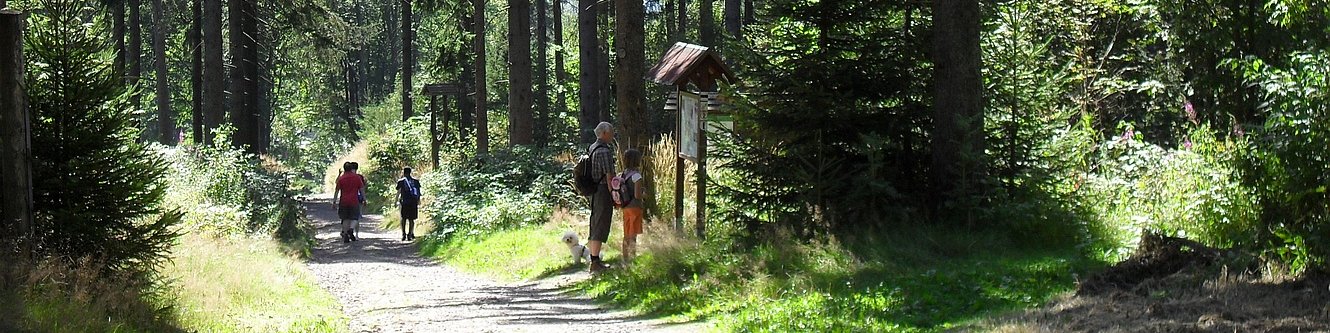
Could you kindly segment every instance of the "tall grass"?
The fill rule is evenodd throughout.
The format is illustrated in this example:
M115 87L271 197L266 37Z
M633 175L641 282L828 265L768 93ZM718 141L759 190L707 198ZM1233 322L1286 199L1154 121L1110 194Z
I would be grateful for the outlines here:
M0 327L0 331L14 332L177 332L175 319L164 305L170 303L161 294L162 285L150 285L140 277L116 273L108 273L100 262L87 258L71 262L60 260L47 260L34 265L25 263L8 261L0 264Z
M176 301L174 315L179 317L181 326L191 331L210 332L344 332L348 321L336 300L319 286L300 260L284 253L279 243L270 239L248 238L230 239L191 234L182 238L173 255L173 263L165 268L162 273L172 284Z

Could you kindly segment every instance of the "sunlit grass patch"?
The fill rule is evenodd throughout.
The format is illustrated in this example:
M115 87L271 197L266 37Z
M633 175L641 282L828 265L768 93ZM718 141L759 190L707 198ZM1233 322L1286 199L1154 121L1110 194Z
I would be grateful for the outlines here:
M246 238L215 238L198 235L185 235L174 249L174 262L166 266L162 273L175 285L178 300L176 310L182 326L190 330L205 332L344 332L348 321L336 299L319 287L305 266L297 259L285 254L278 242L266 239Z

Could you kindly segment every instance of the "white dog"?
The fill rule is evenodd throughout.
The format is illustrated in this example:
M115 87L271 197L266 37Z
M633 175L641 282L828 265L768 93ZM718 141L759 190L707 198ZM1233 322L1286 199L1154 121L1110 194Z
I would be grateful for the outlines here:
M576 264L580 264L581 260L585 259L589 261L590 259L590 250L585 246L581 244L578 235L572 231L566 231L562 237L562 242L568 246L575 265Z

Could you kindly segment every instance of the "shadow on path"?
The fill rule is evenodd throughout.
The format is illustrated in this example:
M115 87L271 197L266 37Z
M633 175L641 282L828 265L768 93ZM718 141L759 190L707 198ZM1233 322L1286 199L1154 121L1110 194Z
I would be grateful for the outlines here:
M467 274L420 256L412 243L402 241L399 230L380 230L381 215L366 215L361 222L360 241L343 243L339 236L340 222L328 195L304 200L308 214L317 231L317 245L312 251L308 265L323 287L338 298L351 321L351 332L511 332L515 331L608 332L696 332L705 329L697 324L673 325L625 311L605 309L589 299L572 294L555 283L534 282L506 284Z

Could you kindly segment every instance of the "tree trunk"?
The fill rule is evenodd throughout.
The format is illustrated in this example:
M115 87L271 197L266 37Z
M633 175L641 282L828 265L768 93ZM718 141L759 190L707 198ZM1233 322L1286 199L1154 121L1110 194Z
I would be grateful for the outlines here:
M203 93L202 72L203 72L201 42L201 27L202 17L201 0L189 0L192 14L186 48L191 54L191 86L192 138L195 145L205 145L205 121L202 97Z
M202 101L204 112L204 145L216 145L214 131L224 120L225 74L223 70L222 15L222 0L203 0L202 42L203 56L203 81Z
M537 85L535 97L535 117L533 133L536 145L540 147L546 146L549 141L549 104L548 55L547 50L549 42L548 37L548 18L547 0L536 0L536 25L535 40L537 53L535 66L536 70L534 79Z
M579 80L580 84L579 95L579 101L580 111L579 115L580 137L582 143L589 144L595 141L593 131L599 120L599 112L597 108L601 104L598 99L599 93L597 82L599 63L597 16L597 0L578 0L578 16L579 60Z
M645 39L645 10L643 2L635 0L615 0L616 16L615 26L616 72L615 76L617 109L619 116L620 127L627 138L624 147L644 150L648 143L650 131L647 127L645 105L645 52L644 47Z
M25 64L23 49L24 14L0 4L0 156L5 156L0 165L0 197L0 226L12 231L1 238L14 237L24 259L31 259L30 243L33 238L33 159L30 137L30 116L24 84L25 80Z
M564 88L563 89L566 78L566 74L564 64L564 59L565 52L563 40L563 0L555 0L553 8L553 28L554 44L558 47L554 57L555 84L558 90L555 105L555 113L562 117L567 113L567 101Z
M476 82L475 91L475 109L477 154L487 154L489 149L486 76L485 26L485 0L474 0L474 20L475 42L473 46L475 50L475 78Z
M126 24L125 20L126 10L125 0L111 0L109 4L112 16L112 38L115 45L115 56L113 62L113 69L116 75L125 75L125 65L127 54L125 39L126 31Z
M468 132L470 128L475 127L473 121L473 117L475 109L474 101L463 96L458 96L456 108L459 114L458 131L458 139L464 145L469 142ZM477 81L474 74L475 66L462 66L459 77L459 84L464 87L463 91L474 91L474 87ZM470 13L459 14L457 23L459 31L465 31L471 33L474 38L474 29L475 20ZM463 40L474 45L474 39L469 40L465 39ZM474 62L474 59L466 59L466 62Z
M164 17L162 0L152 0L153 42L153 52L156 81L156 99L159 135L159 142L164 145L173 145L176 141L173 114L170 105L171 98L168 81L169 74L166 62L166 40L165 36L166 24Z
M737 39L741 38L741 17L743 0L725 0L724 17L723 17L725 28L730 37Z
M510 0L508 12L509 32L509 74L510 80L509 103L509 146L524 145L531 145L535 142L532 137L532 71L530 21L530 0Z
M934 207L940 207L942 203L966 195L976 194L980 184L977 179L983 172L984 135L983 126L983 84L980 72L981 56L979 45L980 39L980 17L978 0L938 0L933 3L934 120L932 165L934 190L940 197L933 201Z
M412 0L401 0L402 10L402 18L401 22L402 32L402 75L403 79L402 94L402 120L405 121L413 116L413 106L412 95L413 85L412 81L415 62L413 41L414 35L412 12Z
M243 148L248 152L253 152L253 146L250 138L254 137L255 128L251 127L250 119L254 116L249 102L248 77L247 78L249 64L246 58L248 52L245 31L245 22L248 18L245 12L245 3L252 0L228 0L228 17L231 63L232 67L229 73L230 92L228 104L230 113L230 120L235 131L232 138L232 145L237 148Z
M677 37L673 40L677 42L682 41L689 41L688 33L689 29L688 18L688 0L678 0L677 11L677 32L676 30Z
M755 4L755 0L743 0L745 3L743 17L744 15L743 22L744 25L750 25L756 23Z
M142 24L140 8L141 4L139 0L129 0L129 31L128 52L129 72L127 76L128 84L133 87L137 87L143 72L141 59L142 51ZM137 92L130 94L130 106L136 110L141 109L141 94Z
M608 122L612 121L611 105L613 100L610 83L611 70L610 65L610 40L613 36L611 29L613 28L611 20L613 13L611 6L614 2L600 1L598 4L600 15L600 20L597 27L600 34L598 38L599 45L598 49L600 53L597 57L598 64L596 82L596 86L598 93L597 101L599 102L597 109L599 112L598 121Z
M672 42L679 40L677 33L676 15L675 12L676 5L675 0L664 0L663 11L661 15L666 31L667 44L672 44Z
M714 12L714 0L699 0L699 18L698 16L699 41L703 46L712 47L716 47L716 38Z

